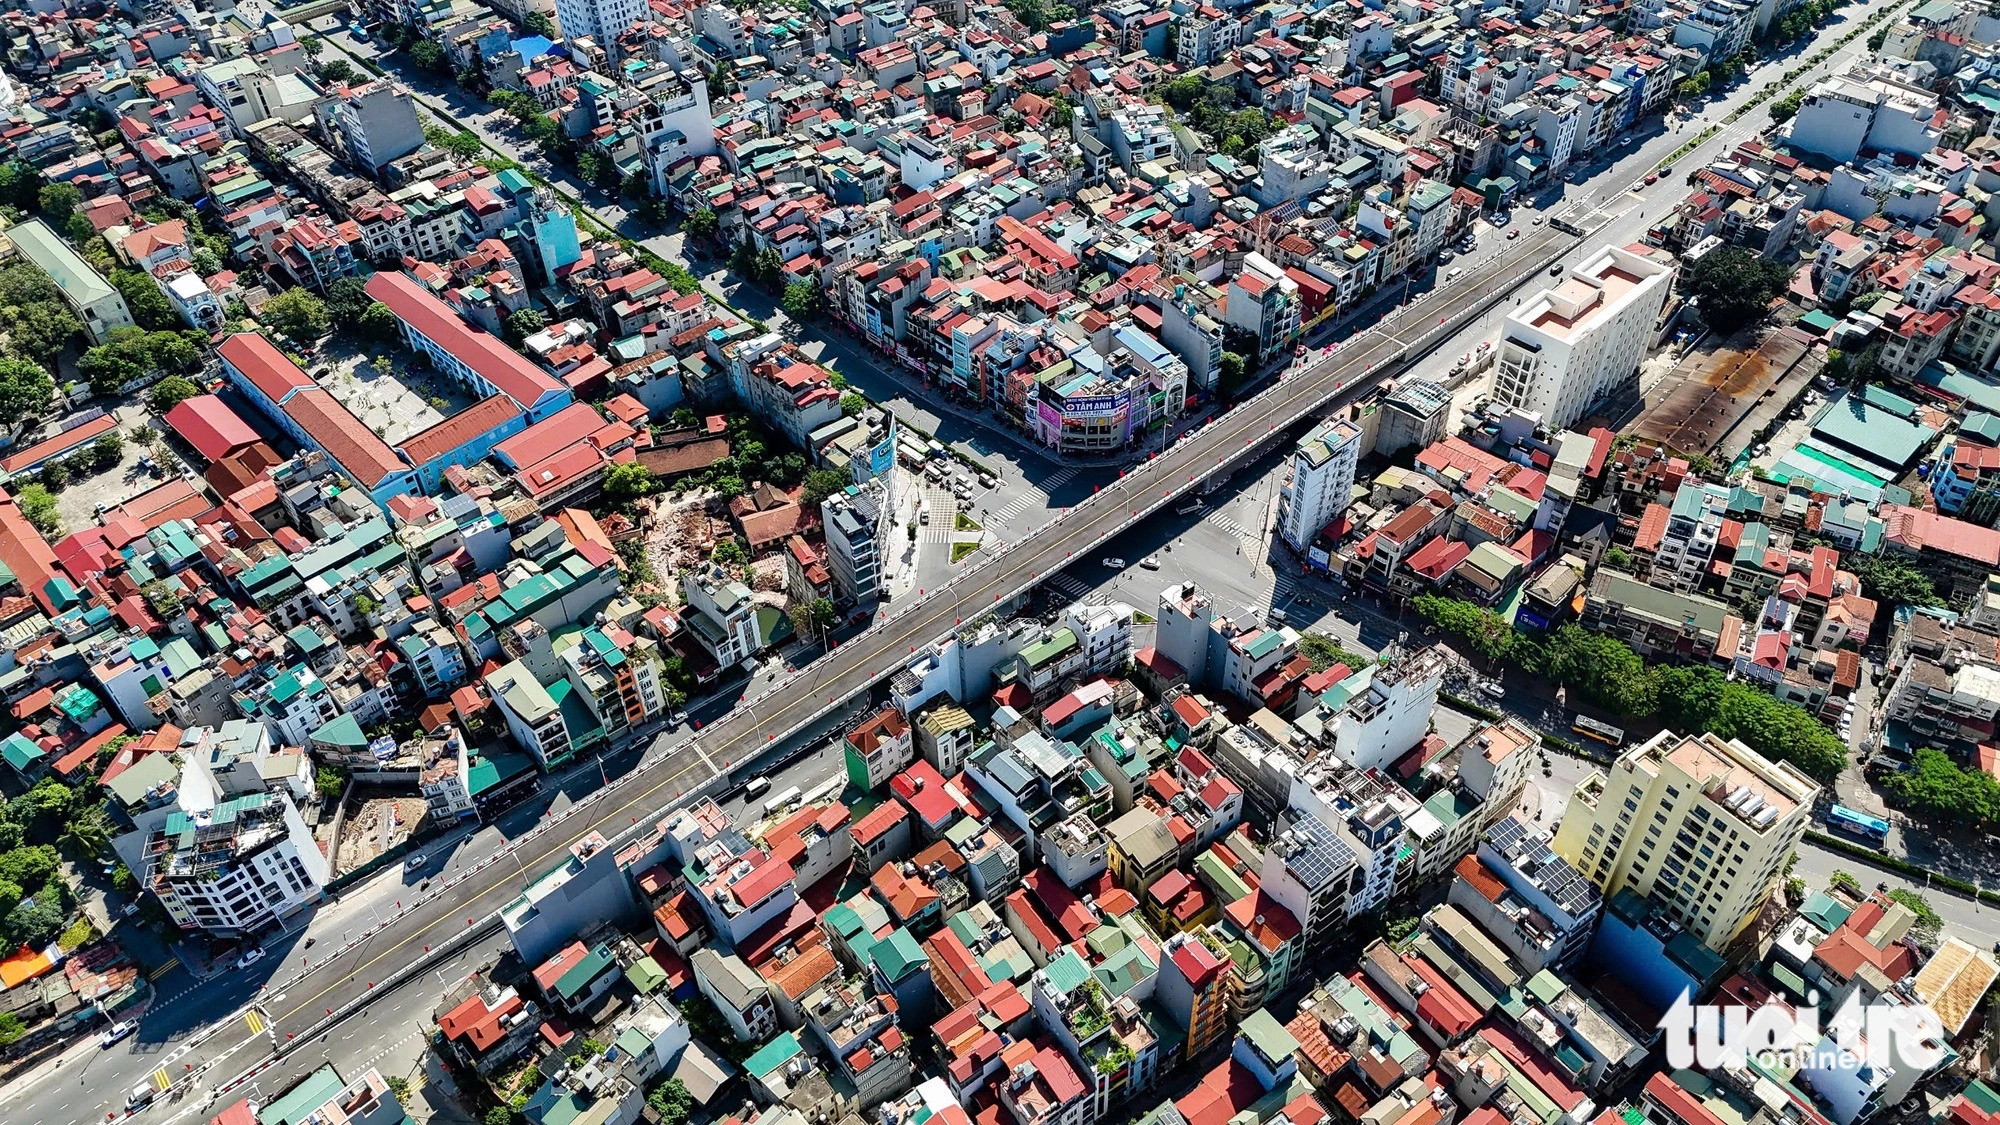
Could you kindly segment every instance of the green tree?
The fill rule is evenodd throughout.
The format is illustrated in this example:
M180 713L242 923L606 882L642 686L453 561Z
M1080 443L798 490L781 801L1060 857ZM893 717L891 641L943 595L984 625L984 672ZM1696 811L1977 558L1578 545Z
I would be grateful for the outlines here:
M1682 289L1698 301L1703 319L1719 333L1726 335L1762 319L1772 300L1785 287L1790 271L1782 264L1762 258L1741 247L1727 247L1710 252L1684 271Z
M1344 649L1335 638L1320 633L1305 633L1300 636L1299 647L1300 653L1308 659L1310 671L1316 673L1343 663L1352 671L1358 671L1375 663L1373 658Z
M504 335L512 342L517 344L548 326L548 317L538 309L524 308L509 315L503 322Z
M295 288L279 293L266 302L258 318L267 326L297 342L310 342L317 339L327 331L330 321L325 303L306 290Z
M683 229L688 235L700 237L710 237L716 232L718 221L715 211L708 208L700 208L689 214L683 222Z
M616 503L628 502L650 494L657 490L658 482L653 472L637 462L614 464L605 477L604 492L606 497Z
M86 378L94 392L101 395L114 394L127 384L142 377L150 370L149 359L143 349L135 349L112 343L89 348L78 360L77 367L78 373Z
M315 787L319 796L324 800L337 800L345 789L347 778L344 772L338 769L329 767L319 767L315 774Z
M1614 545L1607 549L1601 560L1601 565L1612 569L1631 573L1635 572L1635 561L1630 553L1620 546Z
M1781 124L1796 116L1802 106L1806 90L1802 88L1770 104L1767 112L1774 123Z
M107 816L101 807L92 806L69 818L59 839L59 846L69 855L83 861L95 859L109 848L112 834Z
M810 281L801 280L792 282L785 287L782 298L782 306L788 317L795 321L802 322L816 318L821 308L822 294L819 285Z
M90 455L93 466L100 470L107 469L117 464L122 456L124 445L124 437L115 430L99 436L91 445Z
M865 397L856 392L850 392L841 396L840 403L844 415L848 417L854 417L859 415L867 409L868 403Z
M324 82L330 85L346 85L352 83L356 76L355 68L347 60L335 58L318 63L318 74Z
M24 162L16 160L0 164L0 204L24 212L34 209L38 204L39 174L35 168Z
M75 213L61 224L63 232L70 241L80 247L84 246L97 236L96 228L89 218L80 213Z
M196 273L203 278L209 278L222 271L225 267L221 256L214 250L206 246L195 248L191 255L191 262Z
M1944 607L1944 602L1938 595L1930 578L1903 559L1853 552L1843 552L1841 559L1843 567L1852 571L1860 579L1863 592L1888 608L1901 606Z
M38 948L47 945L61 932L68 915L62 899L66 896L58 895L41 895L17 905L0 920L0 942L12 949L24 947Z
M54 394L54 383L46 370L36 363L18 359L0 360L0 426L11 427L25 420L38 416L48 408Z
M1941 935L1942 919L1924 895L1914 890L1903 888L1896 888L1889 891L1887 896L1890 900L1908 908L1916 917L1909 933L1919 944L1928 948L1935 948Z
M355 323L355 334L363 340L379 345L391 344L398 339L401 329L401 319L383 302L372 302Z
M163 370L186 372L199 370L201 366L201 353L185 334L177 332L154 332L147 335L143 342L144 351L149 355L152 365Z
M1247 362L1245 357L1239 353L1225 351L1221 357L1219 367L1219 391L1226 398L1241 386L1245 378Z
M409 46L408 53L413 63L421 69L440 74L445 73L449 68L449 62L441 48L428 40L419 39Z
M150 275L138 269L122 269L113 272L108 279L124 298L138 327L150 331L179 329L182 323L174 307Z
M74 185L66 183L54 183L41 188L37 200L37 207L45 219L58 226L66 222L83 202L82 194Z
M24 516L45 537L54 537L60 530L61 526L54 497L45 485L38 482L21 486L15 496L17 504Z
M154 384L148 393L148 404L155 413L163 415L181 402L204 393L202 388L192 380L173 374Z
M142 595L149 609L156 615L164 618L178 615L184 607L183 600L175 586L167 580L156 580L145 585L142 589Z
M62 300L61 292L45 272L30 263L24 261L0 271L0 305L24 305L38 302Z
M1494 612L1465 601L1430 595L1421 595L1412 601L1412 607L1427 621L1457 638L1472 654L1489 663L1504 659L1514 647L1516 635L1510 624Z
M556 38L557 30L553 22L547 14L537 11L530 11L524 19L523 26L528 35L552 39Z
M1887 776L1883 784L1894 802L1929 821L1946 821L1970 827L1981 827L2000 822L2000 781L1985 771L1963 769L1944 753L1931 748L1920 748L1913 753L1909 770Z
M731 536L720 539L717 543L711 556L714 561L730 566L741 565L749 561L747 550L738 538Z
M486 154L487 150L478 137L472 133L436 126L426 129L426 137L432 144L467 162L479 162Z
M9 328L14 351L23 358L51 360L82 332L82 324L66 306L55 300L47 300L9 307Z
M825 499L844 490L851 481L846 475L834 470L819 469L808 472L804 483L802 501L808 509L816 510Z
M647 1092L646 1103L657 1114L662 1125L684 1125L694 1101L681 1079L670 1077Z
M0 1048L10 1047L25 1036L27 1029L18 1016L11 1012L0 1013Z
M1807 773L1824 781L1834 777L1846 763L1846 748L1822 723L1797 706L1781 702L1765 691L1740 682L1731 682L1713 668L1658 664L1651 669L1657 690L1659 719L1669 728L1680 731L1708 731L1725 738L1737 738L1764 756L1790 761Z
M353 327L374 301L366 291L366 282L362 278L349 277L337 279L327 287L324 303L331 323L344 329Z
M603 174L606 162L596 152L584 152L579 155L576 162L577 174L585 182L594 184L598 182Z
M1624 716L1640 718L1651 716L1657 708L1657 686L1648 668L1631 648L1615 637L1594 633L1572 624L1563 626L1550 637L1546 646L1545 677L1576 688L1585 700Z

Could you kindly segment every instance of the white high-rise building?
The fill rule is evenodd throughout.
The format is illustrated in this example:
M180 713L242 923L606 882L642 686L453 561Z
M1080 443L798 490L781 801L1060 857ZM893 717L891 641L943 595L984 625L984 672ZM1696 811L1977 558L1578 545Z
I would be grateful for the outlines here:
M1349 506L1361 447L1361 431L1347 420L1335 420L1309 434L1294 448L1291 481L1282 491L1279 524L1284 540L1295 550L1304 553L1320 530Z
M555 9L560 31L566 39L589 37L601 47L609 49L617 36L638 22L647 9L643 0L556 0Z
M1567 427L1601 399L1628 385L1636 386L1636 374L1673 281L1674 267L1617 247L1603 247L1556 286L1537 291L1509 315L1501 332L1493 399L1496 404L1536 413L1551 430Z

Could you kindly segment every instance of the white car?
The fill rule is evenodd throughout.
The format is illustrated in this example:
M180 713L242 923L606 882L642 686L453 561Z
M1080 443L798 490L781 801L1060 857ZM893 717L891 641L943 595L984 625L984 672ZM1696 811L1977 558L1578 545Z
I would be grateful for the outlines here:
M107 1048L119 1042L136 1031L137 1024L133 1021L120 1021L113 1024L100 1034L99 1041L101 1048Z
M1505 694L1504 687L1496 681L1484 681L1479 686L1479 690L1491 698L1498 700L1504 698Z
M1148 570L1160 570L1161 564L1156 556L1148 556L1141 559L1138 564L1141 567Z
M234 964L235 969L244 969L264 958L266 954L262 948L258 947L247 951L238 958Z
M1121 557L1106 557L1101 560L1103 566L1112 569L1122 569L1126 566L1126 562Z

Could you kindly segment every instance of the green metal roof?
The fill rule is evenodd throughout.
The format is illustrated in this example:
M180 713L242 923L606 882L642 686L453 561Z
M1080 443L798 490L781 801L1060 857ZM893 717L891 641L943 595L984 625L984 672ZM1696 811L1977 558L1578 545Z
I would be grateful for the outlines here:
M760 1079L774 1072L803 1051L796 1032L786 1031L772 1039L747 1058L743 1064L746 1072Z
M913 972L922 971L928 962L913 936L904 928L898 927L869 951L873 963L891 983L899 982L909 977Z
M555 984L557 993L567 999L581 993L604 971L615 964L608 946L602 943L587 951L584 957L562 975Z
M258 1116L259 1125L296 1125L329 1102L344 1088L344 1084L330 1063L315 1071L263 1109Z

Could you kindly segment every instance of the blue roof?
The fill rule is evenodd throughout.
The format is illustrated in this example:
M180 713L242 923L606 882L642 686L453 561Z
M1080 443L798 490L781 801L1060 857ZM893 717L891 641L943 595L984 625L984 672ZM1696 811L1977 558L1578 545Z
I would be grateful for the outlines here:
M552 40L542 36L532 36L512 41L511 47L520 54L524 62L531 62L543 54L549 53L554 44Z

